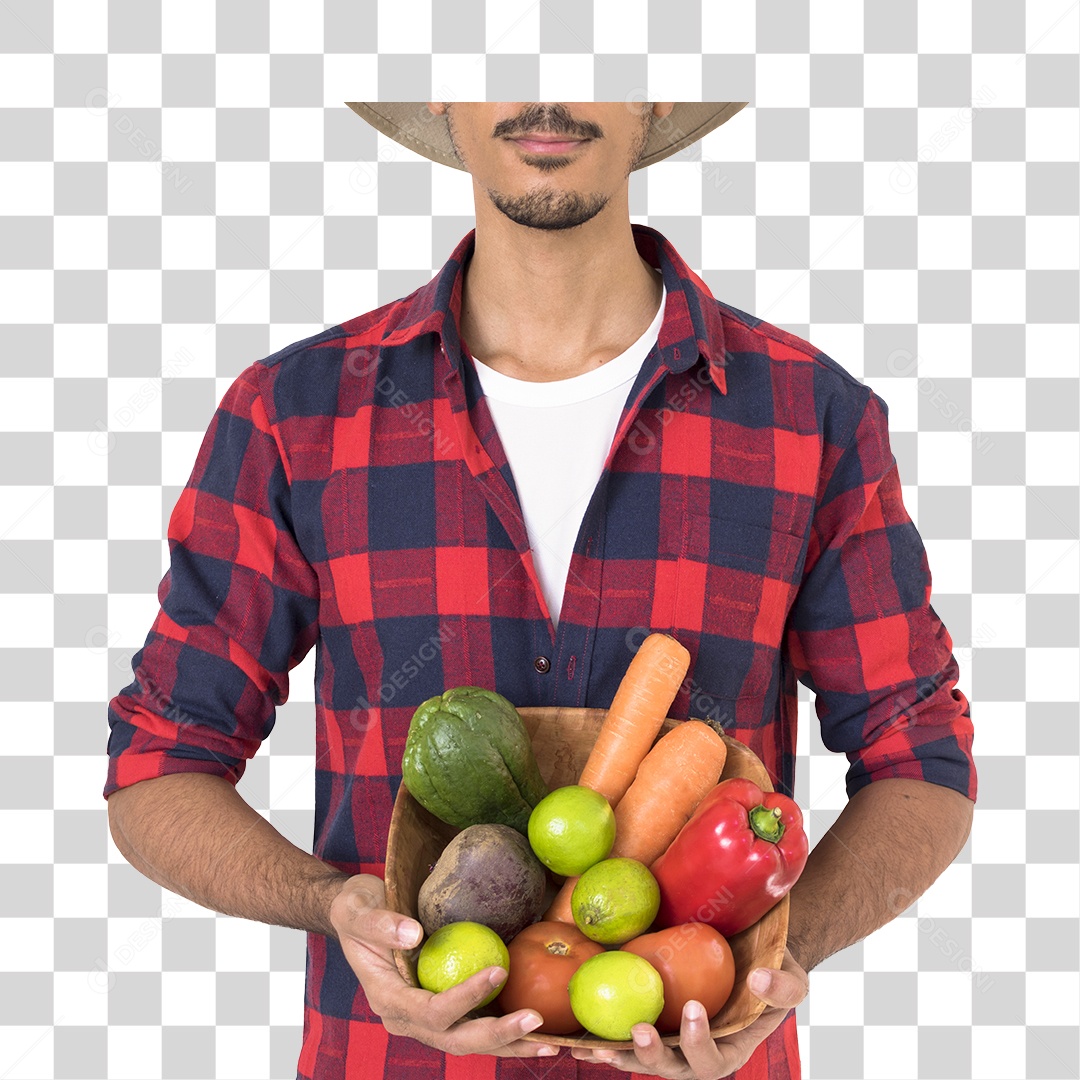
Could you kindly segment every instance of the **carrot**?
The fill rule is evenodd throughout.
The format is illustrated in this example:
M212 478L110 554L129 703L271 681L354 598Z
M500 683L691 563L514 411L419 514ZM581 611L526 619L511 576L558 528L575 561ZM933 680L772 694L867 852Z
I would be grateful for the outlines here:
M616 837L610 857L628 857L650 865L667 849L704 797L718 782L726 760L727 748L723 738L707 724L699 720L691 719L681 723L663 735L642 761L634 781L615 809Z
M686 674L690 658L688 651L671 635L653 633L646 638L624 674L592 750L577 783L603 793L615 810L630 788L663 723ZM567 878L543 919L573 923L570 901L577 877ZM619 844L617 817L614 857Z
M657 736L688 669L690 656L686 648L670 635L654 633L647 636L634 657L621 681L578 782L603 794L614 809L633 781L638 768Z
M718 783L728 753L723 738L705 722L691 719L680 724L663 735L641 762L635 779L615 809L616 837L609 857L628 857L650 865L664 852L691 816L704 796ZM567 879L544 916L547 921L573 922L570 900L577 877Z
M573 890L579 877L568 877L562 886L549 907L542 917L544 921L555 921L570 924L574 923L571 905L571 898Z

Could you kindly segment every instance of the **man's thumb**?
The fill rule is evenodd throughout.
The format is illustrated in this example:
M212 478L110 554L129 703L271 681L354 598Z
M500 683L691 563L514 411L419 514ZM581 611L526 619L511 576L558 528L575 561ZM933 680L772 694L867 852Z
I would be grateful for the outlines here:
M416 921L385 909L360 908L354 910L353 917L347 919L344 926L339 928L339 932L359 940L370 946L383 949L410 948L418 944L422 937L422 929Z
M422 926L416 921L407 917L398 919L392 937L391 944L400 948L410 948L419 944L423 936Z
M418 945L423 936L422 926L415 920L384 908L385 899L381 881L367 881L360 876L352 883L348 883L343 890L345 906L344 926L340 926L339 930L373 945L385 948L409 948Z
M755 968L748 977L748 987L755 996L774 1007L795 1007L806 995L806 989L802 982L791 973L779 969Z

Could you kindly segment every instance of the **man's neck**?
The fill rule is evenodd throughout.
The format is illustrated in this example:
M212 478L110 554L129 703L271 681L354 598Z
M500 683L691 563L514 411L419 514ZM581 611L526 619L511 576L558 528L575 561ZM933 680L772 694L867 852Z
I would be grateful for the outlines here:
M662 296L662 277L638 255L628 217L603 221L611 206L577 229L550 231L522 227L504 217L485 220L478 214L474 252L466 265L462 297L461 332L470 354L501 373L528 381L545 382L568 378L598 367L623 352L645 332L655 316Z

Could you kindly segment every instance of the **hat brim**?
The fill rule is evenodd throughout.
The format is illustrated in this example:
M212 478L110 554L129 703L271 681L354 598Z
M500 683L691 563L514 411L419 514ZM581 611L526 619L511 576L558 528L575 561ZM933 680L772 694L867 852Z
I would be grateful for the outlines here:
M453 149L446 114L433 114L425 102L344 102L355 112L383 134L430 160L464 171L468 171ZM644 168L680 151L727 121L749 103L745 102L677 102L667 117L653 117L648 138L642 154L632 170Z

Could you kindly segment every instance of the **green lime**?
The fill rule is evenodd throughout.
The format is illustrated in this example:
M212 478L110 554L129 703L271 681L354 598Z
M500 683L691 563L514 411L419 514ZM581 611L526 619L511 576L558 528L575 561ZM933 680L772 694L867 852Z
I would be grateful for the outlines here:
M631 1039L631 1028L638 1023L655 1023L664 1006L663 982L656 968L645 959L632 953L617 951L607 951L589 959L576 970L569 982L569 993L572 1012L577 1020L591 1033L607 1040L622 1041Z
M609 855L615 838L615 818L613 810L605 797L592 789L578 785L569 785L554 789L533 808L528 823L528 839L537 858L555 873L564 876L577 876Z
M423 943L417 962L417 980L422 988L437 993L455 986L485 968L498 966L509 972L509 955L506 945L493 930L478 922L460 921L442 926ZM489 1004L503 988L499 985L477 1007Z
M586 936L604 945L620 945L642 934L651 926L659 910L660 894L656 879L644 863L630 858L611 858L597 863L582 874L574 888L571 897L571 909L575 923Z

